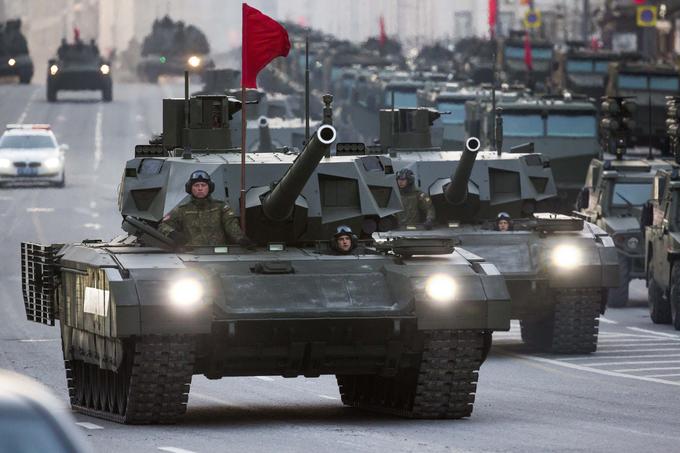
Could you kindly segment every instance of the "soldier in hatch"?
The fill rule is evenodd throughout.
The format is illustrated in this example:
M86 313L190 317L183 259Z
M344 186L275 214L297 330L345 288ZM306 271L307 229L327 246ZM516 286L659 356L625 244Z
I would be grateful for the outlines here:
M511 217L508 213L504 212L500 212L497 216L496 223L496 230L505 232L512 230L512 221Z
M431 200L429 196L414 187L415 177L413 171L409 169L402 169L397 172L396 177L400 192L404 210L396 215L400 228L404 228L409 225L423 224L426 229L432 229L435 218L435 211Z
M190 247L201 246L215 246L234 243L250 248L253 244L240 229L239 220L227 203L212 199L211 195L215 187L208 173L202 170L197 170L192 173L185 186L185 191L192 196L191 200L184 204L178 206L164 217L159 227L159 231L179 245L185 245Z
M341 225L337 229L331 241L331 248L336 255L348 255L353 253L357 247L358 239L349 226Z

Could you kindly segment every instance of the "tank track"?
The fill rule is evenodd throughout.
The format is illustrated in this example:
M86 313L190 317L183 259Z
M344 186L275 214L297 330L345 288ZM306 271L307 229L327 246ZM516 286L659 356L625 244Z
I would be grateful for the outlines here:
M477 381L478 370L483 360L484 342L484 331L473 331L444 330L423 332L423 347L419 369L403 369L394 377L384 377L372 375L338 375L337 379L343 404L367 410L412 418L429 419L457 419L467 417L472 413Z
M185 412L194 364L194 338L183 336L149 336L137 339L126 351L126 357L117 372L101 369L96 365L77 360L65 361L68 387L72 408L84 414L120 423L133 424L166 424L175 423Z
M531 346L549 352L563 354L583 354L596 352L599 327L599 318L602 300L601 288L589 288L587 289L562 289L554 291L555 303L554 310L549 318L541 320L521 320L522 339Z

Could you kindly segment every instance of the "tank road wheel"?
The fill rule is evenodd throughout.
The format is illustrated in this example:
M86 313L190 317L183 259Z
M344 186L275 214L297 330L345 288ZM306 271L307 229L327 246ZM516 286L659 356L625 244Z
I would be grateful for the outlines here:
M124 354L124 360L117 372L101 369L95 365L76 360L67 361L67 378L72 405L78 411L88 415L123 423L138 424L161 423L173 423L185 412L191 378L193 374L194 354L194 342L192 338L181 336L149 336L137 340L126 347Z
M457 419L470 416L472 412L476 387L478 370L482 363L485 346L484 331L470 331L443 330L443 331L423 331L422 351L418 368L408 368L400 370L395 377L342 375L337 376L341 396L344 404L364 409L414 418L431 419Z
M557 290L553 293L556 300L554 309L552 314L540 320L521 321L522 335L523 340L530 346L553 353L574 354L590 353L596 351L599 326L599 317L601 306L601 289L570 289L568 290Z
M671 308L669 301L664 296L663 291L656 281L650 276L648 276L648 301L650 317L655 324L666 324L671 323L672 319Z
M671 320L673 326L676 330L680 330L680 265L674 265L671 272L671 282L669 300Z
M625 255L618 253L619 274L620 286L613 288L609 288L607 295L607 306L614 308L621 308L626 306L628 302L629 296L630 272L630 260Z

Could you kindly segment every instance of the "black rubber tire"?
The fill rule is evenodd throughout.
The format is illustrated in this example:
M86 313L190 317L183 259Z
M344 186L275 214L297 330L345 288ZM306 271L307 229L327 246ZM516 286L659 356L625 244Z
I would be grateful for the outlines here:
M628 302L629 296L630 272L630 259L620 253L618 255L620 285L615 288L609 288L607 295L607 307L614 308L621 308L626 306Z
M112 100L112 84L110 83L102 89L102 100L105 102L111 102Z
M57 100L57 90L48 83L47 88L47 101L50 102L56 102Z
M667 324L672 322L670 304L671 303L664 297L663 290L649 274L647 278L648 294L648 301L650 317L655 324Z
M32 78L32 73L22 72L19 75L19 80L20 84L30 84L30 82Z
M673 266L671 273L671 281L669 295L669 300L671 323L676 330L680 330L680 263Z
M54 187L59 188L63 188L65 185L65 170L62 174L62 176L61 180L55 183L54 182Z

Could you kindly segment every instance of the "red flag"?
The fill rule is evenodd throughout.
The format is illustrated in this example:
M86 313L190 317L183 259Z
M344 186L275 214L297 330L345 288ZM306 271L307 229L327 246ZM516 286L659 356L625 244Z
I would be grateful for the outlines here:
M290 48L290 43L287 31L278 22L263 14L258 10L242 3L242 87L251 88L256 88L256 78L259 72L275 57L288 55Z
M74 42L76 42L80 41L80 32L79 28L75 27L73 28Z
M532 49L529 34L530 33L526 32L524 40L524 60L528 71L532 71Z
M488 5L488 22L490 33L490 35L493 39L495 36L495 32L497 20L497 0L489 0Z
M379 19L379 26L380 30L379 37L379 43L382 48L385 44L387 40L387 36L386 34L384 17L381 15Z

